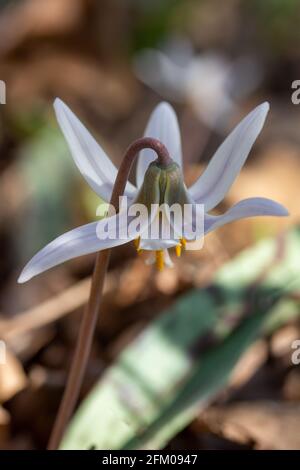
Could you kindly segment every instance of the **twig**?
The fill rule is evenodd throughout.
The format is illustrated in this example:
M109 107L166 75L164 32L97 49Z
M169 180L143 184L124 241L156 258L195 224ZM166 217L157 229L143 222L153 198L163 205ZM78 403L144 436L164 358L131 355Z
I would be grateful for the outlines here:
M83 317L72 363L63 397L60 405L48 445L49 450L57 449L63 436L67 424L74 410L79 394L83 378L86 368L90 352L93 337L101 302L104 281L110 257L110 249L98 253L92 278L92 282L89 300L85 311ZM157 153L158 159L162 165L167 165L172 161L166 148L162 143L155 139L151 138L143 138L135 141L128 147L118 172L111 198L110 204L119 210L119 197L123 195L133 162L138 152L145 148L149 148L153 150Z
M65 315L84 305L88 299L91 281L91 279L89 278L83 280L68 288L64 291L59 293L53 298L49 299L34 307L17 314L14 318L0 321L0 337L5 339L7 341L16 336L44 326L51 322L53 322Z

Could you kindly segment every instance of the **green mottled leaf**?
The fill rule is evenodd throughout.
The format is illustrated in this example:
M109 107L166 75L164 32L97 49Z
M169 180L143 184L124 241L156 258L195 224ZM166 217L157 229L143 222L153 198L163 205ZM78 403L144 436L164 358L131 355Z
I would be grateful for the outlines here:
M225 385L235 364L252 341L261 333L270 331L297 315L299 310L296 302L287 296L300 285L300 229L296 228L287 234L284 240L266 240L242 253L219 270L210 288L203 290L192 290L182 297L138 336L123 352L115 363L108 369L81 406L70 424L62 444L63 449L85 449L94 446L100 449L114 449L147 447L162 448L175 434L192 420L199 408L210 402Z

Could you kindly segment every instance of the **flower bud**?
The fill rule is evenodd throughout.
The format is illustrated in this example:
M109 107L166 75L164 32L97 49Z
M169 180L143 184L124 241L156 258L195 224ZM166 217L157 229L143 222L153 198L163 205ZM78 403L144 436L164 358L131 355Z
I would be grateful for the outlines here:
M178 164L173 161L168 166L162 166L156 160L150 164L145 174L143 183L136 202L143 204L150 210L151 204L167 204L170 206L176 203L182 205L189 203L189 197L183 179L181 170Z

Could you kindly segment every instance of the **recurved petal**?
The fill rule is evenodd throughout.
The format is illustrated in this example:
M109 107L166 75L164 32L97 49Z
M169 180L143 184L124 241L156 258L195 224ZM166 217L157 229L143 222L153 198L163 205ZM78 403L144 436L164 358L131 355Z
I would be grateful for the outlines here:
M54 107L57 119L59 124L68 144L75 163L81 173L93 190L104 200L109 201L114 183L118 171L104 151L81 122L64 102L57 98L54 103ZM131 198L137 189L134 186L127 182L125 194Z
M205 210L208 211L215 207L224 197L239 173L246 160L251 149L264 124L269 108L269 103L264 103L256 108L241 121L226 139L214 155L205 171L195 183L189 189L190 194L195 201L205 205Z
M118 214L108 218L82 226L65 233L54 240L36 254L28 263L23 270L18 280L19 283L23 283L35 276L53 267L73 258L124 244L138 237L145 228L148 223L148 218L140 218L140 223L137 225L131 223L134 217L128 215L127 210Z
M275 216L280 217L289 215L289 214L286 208L280 204L270 199L255 197L257 198L249 198L241 201L232 207L222 215L216 216L205 214L204 229L205 235L213 230L226 224L240 219L259 216Z
M171 106L171 105L166 102L161 102L153 111L148 122L144 135L146 137L152 137L162 142L167 148L172 159L182 167L182 154L180 130L175 112ZM157 158L156 153L150 149L145 149L140 152L138 159L136 179L138 187L142 185L145 172L151 162Z

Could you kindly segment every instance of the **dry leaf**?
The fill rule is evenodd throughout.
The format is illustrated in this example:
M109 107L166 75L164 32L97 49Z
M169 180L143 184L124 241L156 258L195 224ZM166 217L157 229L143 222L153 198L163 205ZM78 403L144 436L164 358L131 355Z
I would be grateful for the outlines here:
M248 381L263 364L266 360L268 355L268 349L265 340L258 340L249 348L241 358L238 363L234 369L230 382L230 386L235 388L239 388Z
M260 449L289 450L300 449L300 435L299 431L300 413L300 405L280 402L266 401L258 401L254 402L245 402L224 406L210 408L202 414L201 419L212 431L234 441L241 443L253 443L255 448Z

